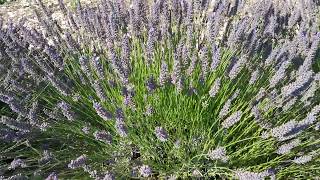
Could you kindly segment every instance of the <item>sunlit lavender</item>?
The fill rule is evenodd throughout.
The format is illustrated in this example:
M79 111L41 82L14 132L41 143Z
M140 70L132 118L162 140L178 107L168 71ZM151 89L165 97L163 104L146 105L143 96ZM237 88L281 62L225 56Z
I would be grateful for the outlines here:
M272 179L320 179L320 118L320 63L319 52L320 32L319 28L320 2L315 0L285 1L272 0L252 1L237 0L227 1L191 0L101 0L89 7L78 2L75 7L70 7L62 0L58 0L59 7L64 16L65 27L53 17L52 9L40 0L31 3L40 24L40 28L31 28L22 20L18 22L0 20L0 179L44 179L48 180L67 179L95 179L100 180L123 179L191 179L195 178L255 180Z

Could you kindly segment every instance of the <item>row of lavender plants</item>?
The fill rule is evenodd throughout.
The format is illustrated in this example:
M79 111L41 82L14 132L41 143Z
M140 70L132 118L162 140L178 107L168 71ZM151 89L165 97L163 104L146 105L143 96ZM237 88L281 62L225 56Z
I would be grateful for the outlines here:
M150 1L144 0L101 0L94 6L83 6L79 2L75 10L69 9L62 0L58 0L60 9L64 16L65 27L53 18L51 9L46 7L42 1L37 0L35 12L40 24L39 28L25 27L25 21L0 23L0 100L3 104L0 113L0 179L44 179L48 180L67 179L96 179L100 180L136 178L172 179L201 177L205 178L250 180L275 179L311 179L320 177L319 130L320 99L319 88L320 74L315 67L319 61L317 54L320 39L319 24L319 2L312 0L290 1L265 0L259 1L161 0Z

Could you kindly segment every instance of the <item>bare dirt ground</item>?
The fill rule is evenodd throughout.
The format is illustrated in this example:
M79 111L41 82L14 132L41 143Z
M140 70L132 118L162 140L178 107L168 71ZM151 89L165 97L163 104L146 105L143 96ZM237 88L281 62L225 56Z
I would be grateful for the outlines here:
M11 21L11 22L16 23L23 18L27 19L26 20L26 24L25 25L29 27L38 27L39 22L38 21L34 13L34 9L36 8L40 8L37 4L35 0L18 0L14 1L8 2L2 5L0 5L0 17L4 22L4 24ZM43 0L43 3L49 8L52 13L53 18L63 24L65 24L60 20L63 19L63 15L59 8L58 4L58 0ZM81 4L92 6L92 5L96 4L97 0L80 0ZM66 0L64 1L66 5L66 6L71 8L76 6L75 5L76 0Z

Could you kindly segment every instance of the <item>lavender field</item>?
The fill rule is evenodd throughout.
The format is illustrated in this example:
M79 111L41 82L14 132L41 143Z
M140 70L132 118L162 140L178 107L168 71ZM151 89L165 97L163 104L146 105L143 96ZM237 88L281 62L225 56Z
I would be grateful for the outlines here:
M64 19L59 21L54 18L52 9L40 0L32 3L40 27L30 27L25 24L28 19L23 18L18 22L0 18L0 180L25 180L91 179L102 180L125 179L162 179L166 180L183 179L255 180L320 179L320 55L319 51L320 33L320 2L316 0L249 0L102 0L89 6L77 2L75 7L70 7L62 0L57 0Z

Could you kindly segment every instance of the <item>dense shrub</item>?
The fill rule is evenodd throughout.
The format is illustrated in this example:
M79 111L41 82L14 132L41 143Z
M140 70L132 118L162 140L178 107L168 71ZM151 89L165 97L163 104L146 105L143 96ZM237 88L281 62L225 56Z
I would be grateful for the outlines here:
M5 103L1 111L0 140L0 176L10 179L47 178L78 179L151 178L168 178L209 177L219 179L300 179L310 179L320 176L319 141L319 88L320 74L312 68L318 64L316 56L320 40L318 10L317 2L303 1L293 3L269 1L246 2L242 1L172 0L158 0L153 3L142 0L135 0L130 4L122 0L102 0L97 7L84 7L78 4L76 11L68 10L60 0L59 4L69 27L64 28L52 18L50 10L39 1L40 10L35 11L41 25L40 29L27 28L23 22L5 24L0 31L0 100Z

